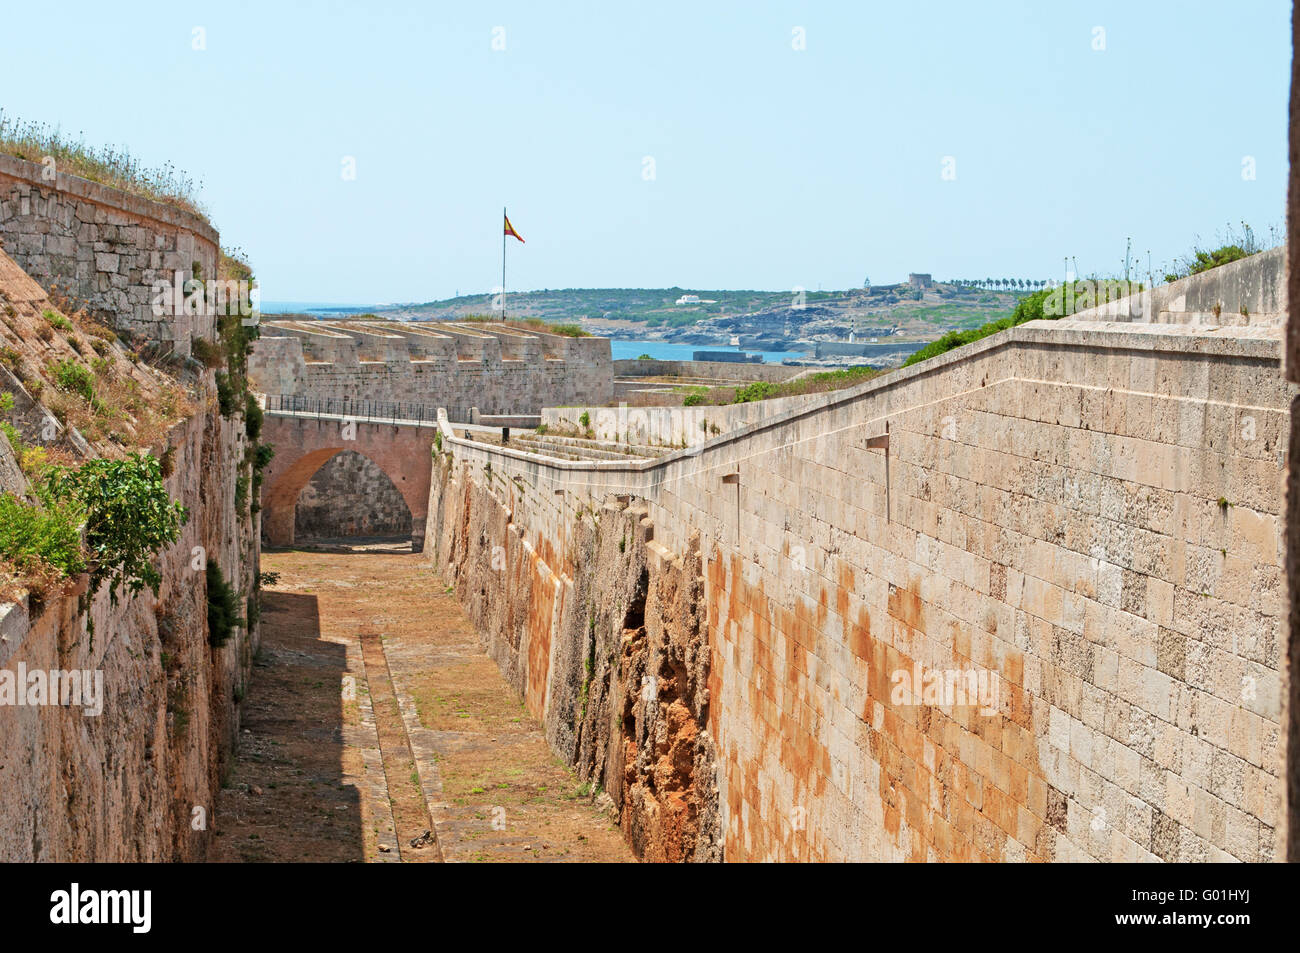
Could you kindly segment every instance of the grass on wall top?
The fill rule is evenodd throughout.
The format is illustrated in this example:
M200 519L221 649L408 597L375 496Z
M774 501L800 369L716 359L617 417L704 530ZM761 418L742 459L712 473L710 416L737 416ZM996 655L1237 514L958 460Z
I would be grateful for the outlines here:
M168 163L160 168L148 168L124 148L90 146L79 137L75 140L65 135L58 127L10 116L0 110L0 151L39 164L53 159L55 170L175 207L207 220L208 216L196 196L201 186L187 174Z

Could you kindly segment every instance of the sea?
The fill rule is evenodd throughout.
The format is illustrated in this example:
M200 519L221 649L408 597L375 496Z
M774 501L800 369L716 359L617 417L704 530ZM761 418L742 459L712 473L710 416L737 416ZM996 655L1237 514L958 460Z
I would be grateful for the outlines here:
M611 355L613 359L636 359L647 353L651 358L662 360L692 360L695 351L726 351L750 354L760 354L764 363L774 363L779 364L788 359L796 360L808 357L804 352L784 351L765 351L722 345L706 345L673 343L658 341L643 341L624 339L611 339Z

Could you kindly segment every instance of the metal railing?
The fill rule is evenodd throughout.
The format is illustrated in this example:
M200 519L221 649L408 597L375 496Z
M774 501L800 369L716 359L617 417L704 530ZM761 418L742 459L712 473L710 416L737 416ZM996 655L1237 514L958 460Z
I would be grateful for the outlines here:
M292 413L297 415L343 417L360 421L403 421L423 424L436 422L439 406L444 406L450 419L468 419L468 410L453 406L420 404L411 402L321 397L308 397L296 395L265 395L265 411L270 412Z

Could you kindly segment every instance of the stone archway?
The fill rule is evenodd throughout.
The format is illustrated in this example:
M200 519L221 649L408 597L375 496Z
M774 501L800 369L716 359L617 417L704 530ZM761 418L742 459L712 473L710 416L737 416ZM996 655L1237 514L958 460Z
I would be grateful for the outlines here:
M276 451L265 472L262 499L262 536L268 546L290 546L295 542L296 508L300 494L317 472L335 456L349 450L368 459L387 477L404 501L411 515L411 536L414 549L422 549L432 465L433 426L355 422L345 428L340 420L268 413L263 426L263 440Z
M356 537L410 539L412 532L412 514L400 492L382 468L363 454L345 449L327 460L309 480L297 498L295 510L295 539L334 539Z

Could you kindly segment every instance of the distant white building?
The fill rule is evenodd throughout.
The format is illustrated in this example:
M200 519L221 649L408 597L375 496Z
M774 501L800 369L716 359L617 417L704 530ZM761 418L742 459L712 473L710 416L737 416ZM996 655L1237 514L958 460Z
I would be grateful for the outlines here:
M688 294L684 294L676 300L676 305L698 304L702 303L700 298L698 295Z

